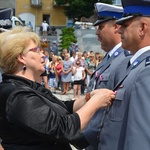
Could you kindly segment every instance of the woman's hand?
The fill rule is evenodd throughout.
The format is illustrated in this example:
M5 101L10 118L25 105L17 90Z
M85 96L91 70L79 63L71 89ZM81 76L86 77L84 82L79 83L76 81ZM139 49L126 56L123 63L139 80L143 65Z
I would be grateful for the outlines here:
M92 91L90 94L91 98L78 110L76 112L79 116L80 118L81 130L85 127L88 122L92 117L97 110L103 107L105 107L111 105L112 102L115 97L115 92L112 91L107 89L99 89ZM85 98L86 100L86 97Z
M92 100L96 102L97 99L98 102L98 106L99 108L104 107L111 105L112 102L115 97L115 92L112 91L108 89L98 89L91 92L91 99L89 100Z

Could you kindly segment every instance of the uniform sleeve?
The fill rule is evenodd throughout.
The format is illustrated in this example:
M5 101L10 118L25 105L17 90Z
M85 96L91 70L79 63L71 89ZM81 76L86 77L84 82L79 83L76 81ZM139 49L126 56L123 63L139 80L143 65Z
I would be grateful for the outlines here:
M126 130L125 137L124 150L150 150L150 113L149 115L150 109L150 83L149 85L150 79L150 67L146 67L146 69L141 72L138 77L132 89L131 98L130 96L129 108L128 112Z
M67 113L65 108L53 103L48 103L43 100L33 92L29 91L17 90L18 91L13 94L11 94L11 95L7 101L6 110L7 117L8 121L18 126L25 128L30 132L32 132L41 136L44 137L57 141L73 141L79 136L80 132L80 120L78 114L75 113L71 114Z

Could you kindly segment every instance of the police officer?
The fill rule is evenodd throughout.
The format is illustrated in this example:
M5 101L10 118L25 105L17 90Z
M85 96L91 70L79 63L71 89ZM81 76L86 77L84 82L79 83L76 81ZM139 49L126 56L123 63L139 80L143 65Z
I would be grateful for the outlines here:
M150 103L149 99L150 95L150 89L149 85L150 75L150 21L150 0L133 0L131 1L127 0L123 0L122 2L124 9L124 16L122 19L118 20L118 24L122 24L119 32L122 38L122 46L127 49L131 51L134 55L130 61L131 67L131 71L125 79L123 83L117 86L120 87L117 91L126 91L123 99L123 103L121 105L118 110L121 111L121 107L124 107L123 112L119 113L119 116L122 116L123 120L122 121L122 125L119 131L121 131L119 137L124 137L119 139L118 149L127 150L131 149L134 150L149 150L150 148L149 142L150 138L149 129L150 120L149 113L149 107Z
M118 34L118 30L120 26L116 24L116 20L121 17L123 12L123 8L111 5L100 3L96 3L96 10L97 8L99 18L98 19L95 23L94 25L97 26L97 31L96 33L101 44L102 49L106 52L106 55L102 61L98 66L95 71L91 77L91 80L87 91L89 92L95 89L102 88L106 88L113 89L119 79L119 76L115 77L115 73L119 68L117 67L121 64L126 64L130 58L131 57L127 57L130 53L122 48L121 45L122 45L120 35ZM86 148L86 150L89 150L98 149L99 141L99 136L102 128L101 123L103 120L103 116L105 112L105 109L100 109L94 116L91 120L87 127L84 131L84 134L87 140L91 145L90 147Z
M107 109L104 119L103 127L101 131L100 137L100 141L98 149L103 150L150 150L150 136L149 132L150 118L149 113L150 99L149 101L150 95L150 88L149 84L150 78L150 10L150 0L122 0L123 8L124 6L124 11L123 18L122 18L116 22L121 25L119 32L121 36L122 42L122 47L131 51L134 55L122 70L127 70L115 87L114 90L117 90L116 94L116 98L114 101L112 106ZM118 71L121 72L121 70Z

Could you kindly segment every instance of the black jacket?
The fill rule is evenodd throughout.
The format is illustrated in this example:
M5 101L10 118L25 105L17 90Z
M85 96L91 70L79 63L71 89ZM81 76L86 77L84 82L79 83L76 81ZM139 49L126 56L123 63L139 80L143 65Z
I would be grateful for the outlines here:
M0 136L3 140L2 144L6 150L17 150L15 149L24 150L28 150L32 149L41 150L69 150L70 148L69 143L73 144L78 147L83 148L87 145L86 140L82 136L80 132L80 120L78 114L73 113L73 105L74 101L70 101L62 102L55 97L51 92L43 87L39 84L31 81L24 78L13 75L3 74L3 81L0 85Z

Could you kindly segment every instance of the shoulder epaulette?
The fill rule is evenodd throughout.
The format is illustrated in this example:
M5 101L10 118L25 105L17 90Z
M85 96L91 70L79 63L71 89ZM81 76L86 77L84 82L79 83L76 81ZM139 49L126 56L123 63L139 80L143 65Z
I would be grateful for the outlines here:
M129 56L134 55L130 52L131 51L125 50L124 51L125 56Z
M150 56L148 56L146 57L145 66L146 66L150 65Z

